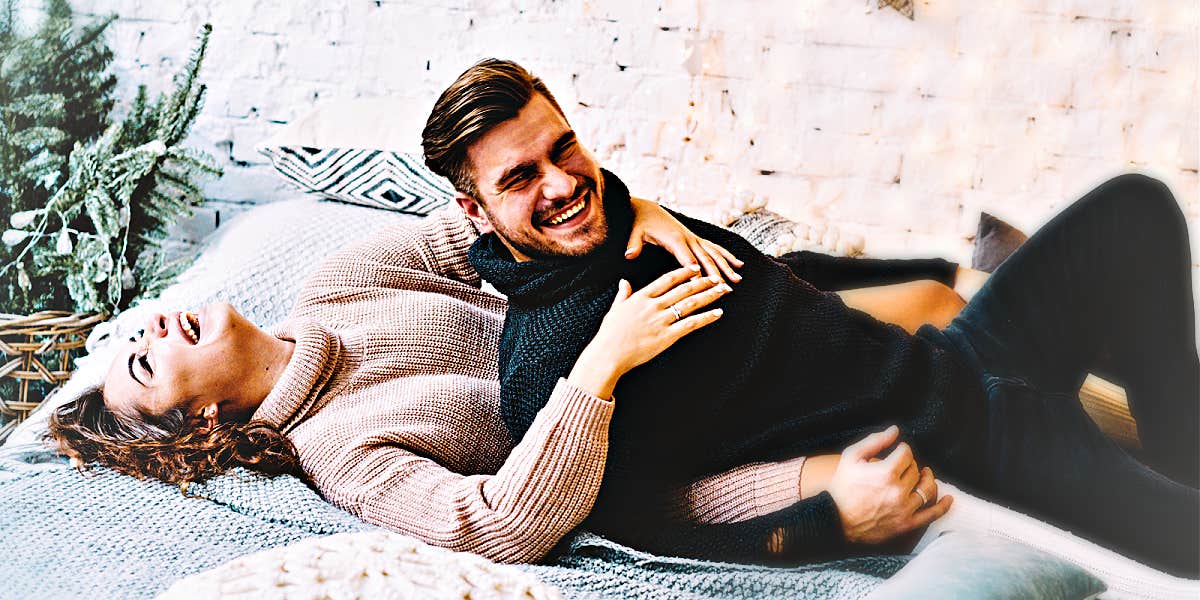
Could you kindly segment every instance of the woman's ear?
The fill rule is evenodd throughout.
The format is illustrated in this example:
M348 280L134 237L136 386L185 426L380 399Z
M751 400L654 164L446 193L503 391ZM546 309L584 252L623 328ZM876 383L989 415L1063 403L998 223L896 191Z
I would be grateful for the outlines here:
M201 417L206 422L206 426L210 429L215 428L219 421L219 405L214 402L204 406L201 411Z

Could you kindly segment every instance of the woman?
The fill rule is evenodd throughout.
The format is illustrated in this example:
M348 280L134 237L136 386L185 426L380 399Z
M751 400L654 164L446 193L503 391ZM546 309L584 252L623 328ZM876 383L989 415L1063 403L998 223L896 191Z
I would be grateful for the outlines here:
M497 561L519 562L537 560L587 514L601 478L613 401L609 399L616 379L685 335L718 319L721 313L702 309L730 289L705 278L701 285L685 285L699 269L681 269L636 293L624 293L614 301L608 322L541 416L535 433L514 448L498 416L497 339L505 308L503 299L479 290L480 281L465 259L465 248L478 235L456 209L429 218L418 228L395 226L330 258L310 279L289 319L269 332L258 329L227 304L209 305L197 314L152 315L141 335L118 353L101 389L61 408L51 417L50 434L77 463L99 462L129 474L177 482L201 480L240 465L270 474L291 473L308 478L327 499L364 519L448 547L476 552ZM732 273L733 257L693 236L649 201L639 219L647 241L672 240L683 261L694 262L693 248L707 268ZM653 318L664 302L685 308L689 316L677 324Z

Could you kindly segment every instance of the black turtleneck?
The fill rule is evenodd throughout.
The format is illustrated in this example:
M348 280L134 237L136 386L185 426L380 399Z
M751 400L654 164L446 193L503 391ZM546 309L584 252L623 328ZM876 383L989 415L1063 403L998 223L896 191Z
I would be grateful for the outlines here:
M868 433L895 422L928 464L959 459L963 451L945 434L948 424L978 417L963 409L979 394L977 378L951 355L953 347L933 327L923 327L916 336L845 306L835 293L820 291L728 230L674 213L693 232L730 250L745 262L742 282L716 304L725 310L723 319L686 337L654 359L626 374L617 385L605 477L594 509L585 526L614 539L656 552L720 560L761 560L771 531L785 529L791 557L821 558L841 549L842 539L836 508L826 493L770 515L728 525L694 527L669 521L664 499L669 491L696 479L740 465L820 453L836 453ZM622 256L633 219L627 188L606 170L603 206L609 226L607 241L586 257L516 262L494 234L483 235L469 250L470 261L483 278L509 297L500 350L501 414L517 441L522 438L559 378L567 376L609 309L621 277L638 289L678 265L673 256L656 246L647 246L633 262Z

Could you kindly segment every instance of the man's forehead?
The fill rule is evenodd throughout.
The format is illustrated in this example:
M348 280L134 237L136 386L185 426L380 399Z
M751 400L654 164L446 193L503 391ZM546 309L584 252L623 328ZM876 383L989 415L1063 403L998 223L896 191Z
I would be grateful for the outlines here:
M470 163L485 181L496 182L506 170L516 165L536 159L550 150L553 145L562 135L571 131L566 121L541 94L535 94L518 115L495 126L468 147L467 154Z

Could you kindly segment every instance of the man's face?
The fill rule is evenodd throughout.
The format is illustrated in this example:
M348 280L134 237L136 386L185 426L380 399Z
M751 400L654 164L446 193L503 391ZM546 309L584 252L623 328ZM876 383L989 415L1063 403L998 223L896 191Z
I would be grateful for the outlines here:
M591 155L579 144L565 119L543 95L535 93L517 116L494 127L468 148L468 159L479 197L471 198L460 193L455 199L484 233L494 231L518 261L559 256L579 256L587 254L603 243L607 234L607 224L602 205L603 183L599 166Z

